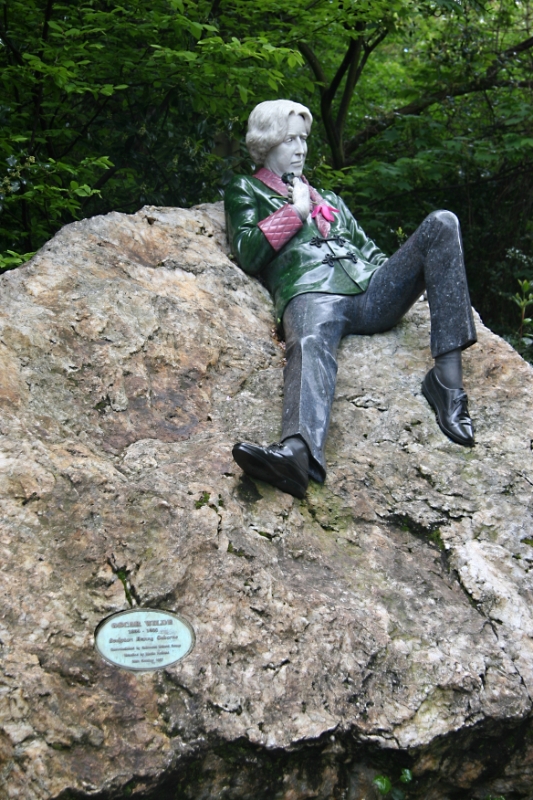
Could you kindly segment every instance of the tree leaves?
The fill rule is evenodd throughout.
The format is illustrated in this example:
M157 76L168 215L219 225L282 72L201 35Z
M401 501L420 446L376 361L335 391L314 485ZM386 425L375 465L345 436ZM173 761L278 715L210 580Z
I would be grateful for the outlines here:
M506 254L512 245L529 255L533 250L532 92L533 50L527 3L462 0L306 0L250 2L246 0L130 0L122 5L93 0L0 0L0 195L0 251L32 252L63 223L87 214L116 210L135 211L143 204L182 205L217 199L232 171L248 171L250 164L243 143L246 119L255 102L287 95L311 107L315 120L308 158L308 174L315 184L341 192L370 234L386 249L396 248L398 229L408 234L436 207L449 207L461 217L474 303L492 325L514 329L511 303L501 304L501 290L514 293L517 280Z
M277 91L284 78L281 67L290 55L292 64L301 64L301 56L288 47L275 47L265 35L221 35L202 4L172 0L133 0L124 6L107 4L99 0L44 2L40 0L4 0L0 24L0 39L8 46L0 47L0 83L3 99L0 108L0 159L14 155L22 165L31 156L36 163L24 167L25 182L10 181L17 188L4 193L0 223L0 246L17 250L35 248L54 232L54 226L91 211L115 208L134 210L143 202L189 204L200 199L211 199L217 173L224 165L210 154L217 131L228 129L234 119L245 117L245 107L261 89ZM93 205L105 186L104 208Z

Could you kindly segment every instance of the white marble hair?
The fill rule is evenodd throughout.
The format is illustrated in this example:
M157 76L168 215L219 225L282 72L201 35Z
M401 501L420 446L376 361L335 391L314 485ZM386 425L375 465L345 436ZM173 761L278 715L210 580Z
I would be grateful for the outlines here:
M257 105L250 114L248 121L248 130L246 138L246 144L249 152L256 165L262 165L269 151L285 140L288 129L288 121L291 114L299 114L304 120L307 133L309 133L313 118L308 108L296 102L284 99L266 101Z

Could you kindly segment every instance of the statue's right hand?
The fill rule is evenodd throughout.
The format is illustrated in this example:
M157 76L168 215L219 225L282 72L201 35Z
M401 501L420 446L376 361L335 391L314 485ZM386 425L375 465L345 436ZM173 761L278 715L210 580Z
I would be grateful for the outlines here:
M295 178L292 190L292 201L295 209L299 215L302 221L305 221L309 215L311 210L311 202L309 190L309 186L298 178Z

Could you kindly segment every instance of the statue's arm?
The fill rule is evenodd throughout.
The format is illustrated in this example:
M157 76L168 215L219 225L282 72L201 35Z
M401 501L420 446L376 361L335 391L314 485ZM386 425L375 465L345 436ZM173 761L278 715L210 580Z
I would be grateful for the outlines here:
M263 218L260 209L259 196L252 183L243 175L233 179L225 193L225 204L227 232L231 249L242 269L249 274L257 274L268 264L285 243L303 226L297 213L289 204L285 204L280 208Z
M346 223L351 235L351 240L355 245L367 262L380 266L388 259L387 255L367 236L350 211L342 199L338 198L338 207L345 219Z

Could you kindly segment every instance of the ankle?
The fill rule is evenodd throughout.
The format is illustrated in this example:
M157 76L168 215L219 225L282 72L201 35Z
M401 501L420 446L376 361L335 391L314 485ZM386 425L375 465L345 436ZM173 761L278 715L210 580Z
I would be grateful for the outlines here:
M283 440L283 444L291 450L292 454L305 464L306 468L308 466L310 453L307 445L303 439L300 436L296 435Z
M440 355L435 358L435 374L440 383L446 388L452 390L462 388L463 381L462 378L462 357L460 348L455 349Z

